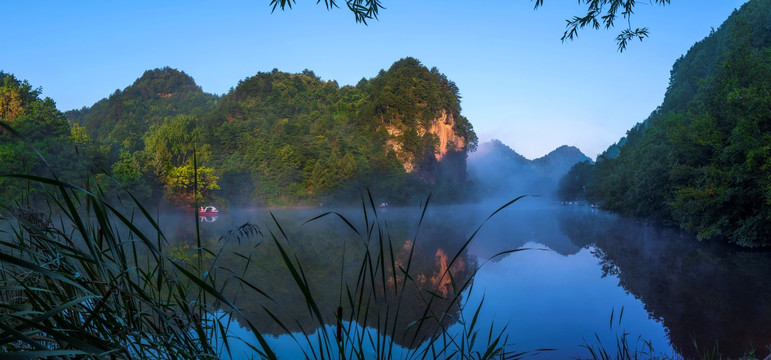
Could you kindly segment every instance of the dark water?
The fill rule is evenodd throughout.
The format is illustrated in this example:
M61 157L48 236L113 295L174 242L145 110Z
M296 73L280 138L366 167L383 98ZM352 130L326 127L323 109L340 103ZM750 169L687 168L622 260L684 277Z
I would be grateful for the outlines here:
M496 214L480 231L447 271L449 262L480 223L496 209L496 205L431 206L419 229L420 207L378 210L378 218L393 246L394 260L400 266L411 249L414 253L411 273L416 282L435 291L450 293L453 286L440 275L449 271L457 284L471 279L474 269L480 268L473 280L473 291L461 294L465 307L439 301L431 305L457 317L471 318L481 298L485 297L479 322L505 332L514 349L524 351L550 347L556 350L538 354L535 359L558 359L590 356L582 344L596 345L599 339L609 351L615 349L617 337L626 332L631 347L649 351L647 343L658 353L694 357L716 346L722 354L738 358L748 349L757 349L761 358L767 354L766 345L771 345L771 291L767 278L771 271L771 254L700 242L677 230L646 225L585 207L565 207L537 199L525 199ZM265 210L233 210L210 222L199 223L207 247L226 247L217 261L270 295L274 301L235 286L226 287L236 302L282 356L288 359L301 354L285 331L313 333L319 325L308 314L307 307L270 240L276 235L302 265L318 305L332 314L341 301L341 287L355 283L363 247L361 237L333 215L302 224L306 220L323 213L324 209L273 211L280 228ZM196 245L191 243L192 221L186 217L162 222L178 256L183 257ZM396 327L405 332L425 308L417 292L408 307L415 313L405 312ZM338 209L362 233L366 233L361 209ZM231 231L230 236L219 237L247 221L260 227L260 235L248 236ZM279 317L296 319L280 327L262 310L265 305ZM520 248L534 249L493 257L502 251ZM449 318L443 325L457 330L461 328ZM254 338L246 330L235 331L245 339ZM408 348L416 345L405 340L396 344ZM389 289L394 285L387 280L377 283ZM376 308L392 300L384 297L382 304L370 304ZM326 325L335 324L332 315Z

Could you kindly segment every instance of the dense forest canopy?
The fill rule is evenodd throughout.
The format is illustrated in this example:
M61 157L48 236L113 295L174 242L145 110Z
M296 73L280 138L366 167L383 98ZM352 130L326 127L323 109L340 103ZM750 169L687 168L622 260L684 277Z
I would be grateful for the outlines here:
M207 94L184 72L169 68L148 70L131 85L88 107L61 114L50 99L39 100L39 90L4 73L0 107L3 119L31 141L51 163L62 165L56 172L66 175L63 179L80 183L90 174L98 173L97 179L103 187L126 187L136 197L147 200L162 200L172 206L187 207L206 201L223 207L239 205L316 205L326 202L345 202L359 198L360 190L369 189L387 202L401 203L431 192L456 196L465 185L465 161L467 151L474 149L477 141L471 124L461 113L459 88L435 68L429 69L413 58L404 58L371 79L363 79L355 86L340 86L334 81L324 81L308 70L298 74L284 73L275 69L245 79L223 96ZM0 149L0 156L8 160L6 171L13 173L48 174L32 151L20 142L4 137ZM6 195L13 200L14 192L9 191Z
M169 68L164 68L147 71L130 86L123 90L117 90L107 98L101 100L90 107L67 112L68 118L84 126L90 136L101 139L108 143L120 144L133 152L142 148L142 137L152 125L160 125L165 118L183 114L198 116L213 110L217 103L217 96L205 93L186 73Z
M686 55L677 60L672 68L669 86L662 104L648 119L629 130L626 137L603 153L593 167L586 164L574 167L563 181L564 196L580 196L616 212L677 224L696 233L702 238L719 238L745 246L769 245L771 240L771 122L771 27L771 1L749 1L727 19L723 25L703 40L693 45Z
M81 127L70 126L65 117L57 108L53 100L49 98L40 99L41 89L32 87L27 81L18 80L15 76L0 71L0 121L4 122L0 130L0 164L3 164L2 173L40 174L52 171L70 178L78 178L82 176L83 167L76 166L71 160L77 157L77 152L86 151L97 152L92 143ZM20 195L22 187L29 186L26 182L0 176L0 188L4 197L14 199ZM43 161L28 146L33 145L39 152L50 156L47 163ZM22 134L26 139L26 143L16 139L15 134Z

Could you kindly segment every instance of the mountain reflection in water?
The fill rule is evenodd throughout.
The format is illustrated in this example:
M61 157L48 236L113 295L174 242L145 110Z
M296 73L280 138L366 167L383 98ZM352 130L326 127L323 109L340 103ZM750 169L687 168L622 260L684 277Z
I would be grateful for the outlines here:
M222 249L215 264L235 275L217 277L217 288L238 306L251 323L263 334L278 336L290 332L313 334L321 324L311 311L302 292L287 268L273 236L288 253L291 260L299 264L326 325L335 325L338 306L342 307L344 320L374 328L386 321L393 331L395 343L406 348L416 348L440 327L448 328L459 316L462 286L469 283L477 263L463 251L458 254L467 236L458 226L449 228L433 219L426 219L415 237L420 212L418 208L402 211L393 208L378 215L385 231L378 235L377 228L369 241L354 232L344 221L333 215L305 222L323 212L319 210L273 210L280 228L276 225L266 212L254 212L248 221L260 227L260 234L245 237L229 236L216 240L228 231L222 224L227 215L220 216L217 222L201 226L202 236L211 248ZM360 210L342 211L348 220L363 234L367 232ZM368 246L371 258L362 280L362 265ZM415 320L435 316L442 321L428 321L414 327ZM181 235L178 228L175 238L191 238L192 234ZM252 285L259 290L243 285L241 281ZM282 324L277 323L272 316L278 318Z
M716 346L724 356L739 357L749 349L758 349L761 357L766 355L765 346L771 344L771 292L765 286L765 276L771 272L771 253L739 249L702 241L677 230L648 225L585 207L565 207L531 197L495 215L450 267L450 263L472 231L497 207L489 205L432 206L419 229L420 208L392 208L379 213L384 242L369 241L372 254L384 254L385 264L362 293L371 293L371 299L353 299L355 306L364 307L381 318L396 321L394 343L412 349L439 326L450 328L461 313L470 319L481 296L486 296L480 320L506 327L509 343L516 343L516 351L555 346L560 350L541 354L536 359L588 357L588 353L578 346L598 333L608 350L614 349L616 332L607 332L610 313L624 307L623 330L652 342L660 352L675 351L688 358L697 356L694 341L703 352ZM210 247L225 245L217 263L269 295L270 299L228 277L219 277L219 285L263 333L279 336L288 332L312 334L320 325L310 314L307 303L287 270L269 233L281 235L266 211L234 211L215 222L201 224L201 230ZM345 319L376 328L375 317L352 319L347 290L361 288L360 269L366 244L338 217L329 216L302 224L325 210L281 210L273 212L287 237L277 236L300 265L328 327L336 325L335 311L341 303ZM474 281L474 292L455 299L451 296L470 280L477 266L499 252L522 247L550 249L497 256L479 270ZM262 227L262 235L216 242L220 235L247 221ZM433 328L423 326L416 335L413 323L428 313L446 314ZM182 246L195 227L176 227L167 233ZM361 209L340 211L364 234ZM405 282L402 270L408 267L412 285L399 294L395 285ZM398 296L402 296L399 318L392 318ZM266 308L283 321L281 327L265 312ZM460 301L468 301L467 309L460 308ZM406 261L412 251L413 262Z

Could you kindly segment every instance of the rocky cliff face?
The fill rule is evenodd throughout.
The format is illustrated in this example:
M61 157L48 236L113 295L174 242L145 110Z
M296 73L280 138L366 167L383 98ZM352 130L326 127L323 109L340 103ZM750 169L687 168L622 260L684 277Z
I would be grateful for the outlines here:
M453 152L461 151L465 152L466 148L467 140L466 138L456 133L455 129L456 121L454 117L443 110L441 117L434 119L428 132L436 136L438 141L438 146L436 149L435 156L437 161L441 161L448 153Z
M403 124L390 123L383 126L389 135L386 141L386 151L393 151L404 167L406 173L413 173L417 171L428 163L440 162L453 153L460 152L465 153L469 140L455 132L456 121L454 116L446 111L442 111L440 116L433 119L427 127L420 124L411 129ZM410 150L409 146L405 146L405 141L409 141L412 134L404 135L409 132L413 132L420 139L426 139L428 144L434 146L426 149L424 155Z

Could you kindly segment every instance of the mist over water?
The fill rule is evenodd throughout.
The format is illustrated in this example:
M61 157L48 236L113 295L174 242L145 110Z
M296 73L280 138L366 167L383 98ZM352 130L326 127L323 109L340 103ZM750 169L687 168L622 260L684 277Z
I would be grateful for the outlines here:
M476 199L497 201L525 194L552 198L556 197L557 188L560 180L576 163L592 160L575 147L562 146L540 158L532 160L527 159L511 148L497 140L493 140L479 145L476 151L469 154L467 164L469 182Z
M527 196L501 210L485 223L461 254L452 272L458 282L471 277L475 268L480 268L473 279L473 291L461 294L466 307L451 307L449 311L468 316L484 296L480 321L499 330L506 326L506 334L516 350L557 349L539 354L535 359L560 359L588 355L579 345L596 343L595 332L608 349L615 348L616 337L626 331L632 340L649 340L656 351L670 354L676 349L682 355L693 356L692 338L708 348L718 341L724 354L738 356L751 346L763 346L771 336L764 328L771 316L771 296L762 289L762 274L771 273L767 253L748 252L696 241L693 237L678 231L639 223L586 207L562 205L550 198ZM212 222L198 223L206 246L224 246L223 254L250 253L254 262L243 274L280 302L266 303L252 292L235 289L229 294L264 334L276 336L271 340L278 348L293 349L286 332L260 310L263 305L270 306L277 315L295 318L300 327L290 326L290 331L316 332L317 326L306 319L307 309L271 244L270 235L281 233L273 220L274 216L287 236L286 244L301 262L322 308L328 309L330 327L342 285L354 283L363 239L334 214L305 223L328 210L344 215L352 226L363 232L365 228L362 207L329 209L231 209ZM367 215L370 221L377 215L398 259L404 251L415 248L414 275L425 286L432 289L449 287L440 276L448 262L487 217L515 196L457 205L429 205L419 227L422 211L420 206L377 208ZM160 214L161 224L176 252L189 253L195 230L193 214ZM247 222L259 226L262 234L247 238L219 238L230 230ZM241 258L223 255L221 265L239 273L244 270ZM403 330L416 318L401 318ZM500 252L522 248L533 249L504 254ZM610 314L615 314L613 326L609 327ZM452 329L459 329L459 324L446 323ZM399 346L410 347L410 343L396 342ZM416 295L415 309L422 306ZM623 319L617 318L623 307Z
M498 145L494 143L480 145L477 151L469 155L467 167L470 185L476 192L476 198L486 201L493 201L500 199L513 198L522 194L539 195L551 197L556 191L556 180L540 174L531 162L502 144Z

